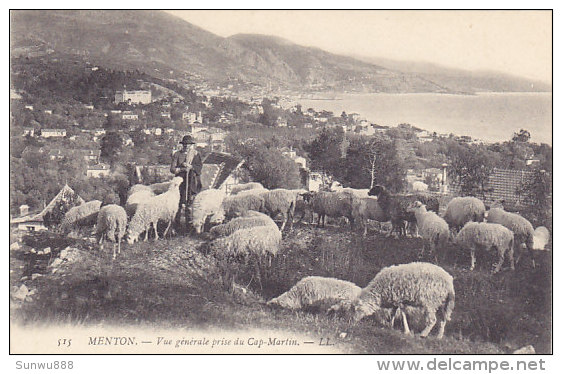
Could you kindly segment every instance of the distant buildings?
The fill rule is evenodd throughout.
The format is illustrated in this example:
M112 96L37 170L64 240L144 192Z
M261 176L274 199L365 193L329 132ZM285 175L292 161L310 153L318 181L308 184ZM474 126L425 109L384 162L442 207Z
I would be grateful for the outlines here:
M41 137L47 138L56 137L65 137L67 133L66 130L67 129L42 129L41 132Z
M110 173L110 166L102 163L103 164L93 165L89 167L88 168L86 174L88 178L98 178L104 176L108 176Z
M114 99L115 104L123 103L132 104L147 104L151 103L152 99L150 90L138 90L130 91L125 90L121 91L116 91L115 96L115 101Z
M138 120L139 118L138 114L136 114L130 111L124 111L122 114L122 119L125 120Z

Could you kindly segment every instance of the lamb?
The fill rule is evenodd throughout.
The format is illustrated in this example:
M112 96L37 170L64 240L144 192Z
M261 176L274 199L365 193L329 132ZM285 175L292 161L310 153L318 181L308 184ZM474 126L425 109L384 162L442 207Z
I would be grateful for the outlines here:
M248 183L240 184L232 186L230 193L231 195L235 195L242 191L257 189L264 189L263 185L261 183L257 182L250 182Z
M395 231L398 231L398 235L406 235L406 230L405 221L414 226L416 221L414 214L407 209L416 201L419 201L426 205L427 209L435 212L439 212L439 201L435 197L424 194L411 194L407 195L393 194L389 193L382 185L375 185L369 192L369 196L376 196L380 206L390 218L393 228L390 234Z
M534 230L532 224L526 219L518 214L505 211L501 205L495 204L487 213L487 222L500 224L512 231L514 235L514 248L517 250L518 254L516 262L519 262L522 252L521 248L523 244L525 244L532 260L532 266L535 267L535 263L532 250L534 246Z
M287 309L296 310L306 308L315 308L326 309L341 301L346 301L351 302L360 296L361 288L351 282L337 279L315 276L308 276L299 281L288 291L279 296L268 301L266 305L278 305Z
M365 197L356 200L353 204L352 211L352 215L355 222L359 222L364 229L363 236L367 236L367 224L368 220L374 220L380 222L386 222L390 220L390 217L382 209L379 204L377 199L373 197Z
M358 198L364 198L369 196L369 189L356 189L347 187L340 190L339 191L350 193L355 197Z
M311 195L310 201L310 205L313 213L318 213L318 226L325 226L325 216L336 217L347 217L353 225L353 221L352 208L354 199L352 194L342 191L334 192L320 191Z
M430 253L434 254L436 263L438 263L438 255L437 248L443 248L449 239L449 229L448 225L444 219L438 216L435 212L427 211L426 206L417 200L409 210L414 212L419 232L425 242L421 254L423 256L426 244L427 243L430 249Z
M261 226L273 225L277 228L277 224L267 215L259 212L249 211L243 216L235 218L230 221L226 223L215 226L210 229L210 233L215 237L222 237L230 235L237 230L254 227Z
M514 239L514 235L510 230L500 224L492 223L488 223L468 222L459 232L455 239L455 243L464 249L470 250L471 258L471 265L470 270L472 271L475 266L475 255L476 249L480 248L489 251L492 247L496 248L498 255L498 260L492 273L496 273L500 271L504 261L504 257L506 254L510 262L510 266L513 271L514 267L513 249Z
M68 210L61 222L59 229L63 234L68 234L70 231L77 230L82 227L93 227L96 223L98 214L101 208L102 202L98 200L91 200L93 201L86 202L78 206L73 207Z
M197 233L199 234L203 231L205 223L208 218L215 223L221 222L224 218L223 202L225 198L225 194L224 191L216 189L209 189L199 192L194 198L191 209L191 214L192 216L191 223Z
M538 227L534 230L533 247L534 250L545 250L545 247L547 243L548 245L550 235L548 230L545 226L542 226Z
M264 198L262 195L266 192L262 192L255 194L254 193L248 194L244 194L240 193L236 195L232 196L228 196L223 200L222 205L223 210L226 218L231 218L239 216L250 210L257 211L264 211Z
M155 196L154 192L149 189L138 189L136 193L131 194L127 199L125 209L127 213L128 217L133 217L137 209L138 205L146 202L151 198Z
M137 241L140 234L146 231L144 240L147 240L150 227L154 228L156 241L158 239L157 226L158 221L161 220L168 223L163 235L165 237L169 230L171 225L175 218L179 207L180 195L179 186L183 180L181 177L174 177L171 182L168 191L162 194L153 197L149 199L144 203L139 205L134 215L131 220L127 231L128 239L128 243L132 244Z
M407 333L407 319L403 309L408 306L418 307L423 309L426 321L426 326L420 334L421 337L427 337L435 325L439 316L437 339L443 338L446 322L450 320L454 308L455 298L455 293L452 276L440 267L429 263L415 262L413 263L390 266L382 269L368 285L362 291L359 297L352 304L351 310L353 321L356 323L365 317L374 314L382 308L392 307L402 314L405 329Z
M97 219L96 234L99 238L100 249L103 249L103 243L106 238L114 243L113 246L113 259L117 258L116 257L115 244L117 243L118 250L117 251L120 255L120 249L121 241L125 235L127 223L127 214L124 208L115 204L103 206L100 210Z
M451 228L458 232L468 221L477 222L483 222L486 209L483 202L477 198L468 196L466 197L454 197L447 205L443 217Z
M276 189L265 192L260 195L263 197L264 203L263 207L265 212L267 212L272 218L279 214L283 214L283 221L280 230L283 231L287 223L289 223L289 229L292 230L294 213L297 200L300 195L307 191L301 190L293 190L283 189Z

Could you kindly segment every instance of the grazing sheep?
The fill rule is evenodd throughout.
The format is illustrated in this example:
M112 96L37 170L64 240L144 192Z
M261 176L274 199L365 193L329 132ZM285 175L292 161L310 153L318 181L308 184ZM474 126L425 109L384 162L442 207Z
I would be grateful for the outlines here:
M138 240L139 236L142 232L146 232L144 240L148 240L148 232L152 226L155 232L155 240L158 239L157 225L160 220L168 223L163 235L165 237L169 230L171 225L174 220L179 206L180 196L179 186L183 180L181 177L174 177L171 182L168 191L162 194L152 197L142 204L139 204L135 213L131 220L127 231L128 239L128 243L132 244Z
M265 259L270 266L272 257L276 255L280 249L282 236L281 232L276 225L266 225L240 229L225 237L220 237L214 240L210 244L210 252L214 254L216 258L228 262L233 260L253 262L255 269L255 275L259 285L262 289L261 275L263 268L262 264ZM234 281L234 277L232 277L230 288Z
M534 246L533 242L534 238L534 230L532 224L526 219L518 214L505 211L501 205L494 205L487 213L487 222L500 224L512 231L514 236L514 247L518 254L517 256L516 263L518 263L522 252L522 245L525 244L528 252L530 254L532 261L532 266L535 267L535 263L532 250Z
M236 195L232 196L228 196L223 200L222 205L226 218L231 218L239 216L250 210L257 211L264 211L264 200L263 196L262 196L265 190L257 194L252 193L246 194L240 193Z
M120 255L120 247L121 241L125 235L127 223L127 214L124 208L115 204L111 204L101 208L98 215L96 229L96 234L99 238L100 249L103 249L103 243L105 238L113 242L113 259L117 258L116 257L115 244L117 243L118 250L117 251Z
M295 206L299 195L307 191L302 190L275 189L265 192L261 195L264 199L264 203L263 207L265 212L267 213L273 218L279 214L283 214L283 221L280 230L283 231L287 223L289 223L289 230L292 230Z
M420 334L421 337L427 337L439 319L437 338L442 339L446 322L451 319L451 315L454 308L455 294L452 276L440 267L429 263L415 262L413 263L397 265L383 268L367 286L362 291L359 297L352 304L351 311L355 324L364 317L373 314L382 308L390 307L401 312L406 331L407 320L403 307L410 306L422 308L425 314L426 326Z
M433 253L435 257L435 261L438 262L438 248L443 248L449 239L449 228L445 220L437 215L435 212L427 211L426 206L417 200L409 210L414 212L418 229L421 236L428 245L430 249L430 253ZM421 254L423 256L426 244L424 243Z
M318 226L320 226L322 221L322 227L325 227L325 217L327 216L335 218L340 217L347 217L353 225L353 221L352 208L354 199L352 194L342 191L334 192L320 191L313 194L310 200L311 211L318 214Z
M73 207L68 210L62 220L59 228L60 232L66 235L71 231L77 230L84 227L93 227L96 223L98 214L101 208L102 202L98 200L91 200L93 201L86 202L78 206Z
M351 302L360 296L361 288L351 282L337 279L315 276L308 276L299 281L288 291L279 296L268 301L266 305L278 305L284 308L295 310L306 308L319 308L323 310L328 308L341 301L347 301Z
M427 209L435 212L439 212L439 201L434 197L430 195L420 194L410 194L406 195L400 194L392 194L386 190L383 186L375 185L369 192L369 196L376 196L380 206L390 218L393 228L389 235L396 231L399 236L406 235L406 227L405 223L407 222L414 227L416 222L414 214L407 209L416 201L419 201L426 205Z
M261 183L257 182L250 182L248 183L240 184L232 186L230 193L231 195L235 195L242 191L257 189L264 189L263 185Z
M534 250L545 250L545 247L547 243L548 245L550 235L548 230L545 226L542 226L538 227L534 230L533 247Z
M477 198L468 196L466 197L454 197L447 205L443 217L450 227L458 232L468 221L477 222L483 222L485 213L485 207L483 202Z
M225 199L225 194L222 190L214 189L208 189L198 193L194 198L191 209L191 217L192 215L191 223L197 233L200 234L203 230L208 217L214 222L221 222L224 218L223 202Z
M367 236L367 226L368 220L374 220L380 222L386 222L390 220L390 218L386 213L380 206L376 197L364 197L356 200L353 204L352 210L352 214L354 221L359 223L364 229L363 236Z
M154 192L149 189L139 189L138 191L130 195L127 199L125 207L128 217L132 217L135 213L139 204L143 204L151 198L155 196Z
M249 211L243 216L235 218L230 221L226 223L215 226L210 229L210 233L216 237L222 237L230 235L237 230L254 227L261 226L273 225L277 228L277 224L267 215L259 212Z
M475 266L475 253L477 249L483 249L489 252L493 246L496 248L498 255L498 260L492 273L496 273L500 271L504 261L504 257L506 254L510 262L510 266L513 271L514 267L513 249L514 239L514 235L510 230L500 224L488 223L468 222L459 232L455 239L455 243L464 249L469 249L471 256L471 265L470 270L472 271Z

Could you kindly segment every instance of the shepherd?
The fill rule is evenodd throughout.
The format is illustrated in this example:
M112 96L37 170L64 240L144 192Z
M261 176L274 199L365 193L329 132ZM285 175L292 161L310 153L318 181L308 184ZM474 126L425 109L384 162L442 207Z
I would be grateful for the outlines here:
M180 142L183 147L172 155L172 161L170 171L176 176L182 177L183 181L180 187L180 197L179 208L175 220L176 228L179 230L181 223L181 218L182 208L185 209L186 229L190 219L189 208L195 195L202 190L201 178L202 162L199 152L196 149L194 139L189 135L185 135Z

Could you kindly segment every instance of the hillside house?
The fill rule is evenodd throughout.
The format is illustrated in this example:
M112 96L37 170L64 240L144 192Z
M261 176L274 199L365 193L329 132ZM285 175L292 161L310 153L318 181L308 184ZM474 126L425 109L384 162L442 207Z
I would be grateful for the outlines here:
M41 137L45 138L58 137L65 137L67 133L66 130L67 129L42 129L41 132Z
M239 159L231 154L213 151L207 155L203 161L203 165L201 179L203 189L207 189L211 188L223 190L225 193L229 193L232 186L241 183L240 178L239 171L244 162L244 160Z
M26 135L33 136L34 136L35 132L34 128L29 128L25 127L27 128L23 128L23 132L22 136L28 136Z
M139 115L134 113L130 111L124 111L121 116L123 120L135 120L135 121L139 119Z
M44 224L44 218L47 213L53 210L58 202L62 200L69 200L74 196L76 196L79 204L86 202L81 197L76 195L76 194L66 183L59 192L45 207L45 208L38 213L29 214L29 207L23 206L20 207L20 217L15 218L10 220L11 227L20 230L33 232L38 231L44 231L48 229Z
M100 164L89 166L86 172L87 177L90 178L96 178L109 176L111 171L110 166L106 164L100 163Z
M125 90L121 91L116 91L114 100L115 104L123 103L132 104L150 104L152 100L151 91L149 90L138 90L130 91Z

